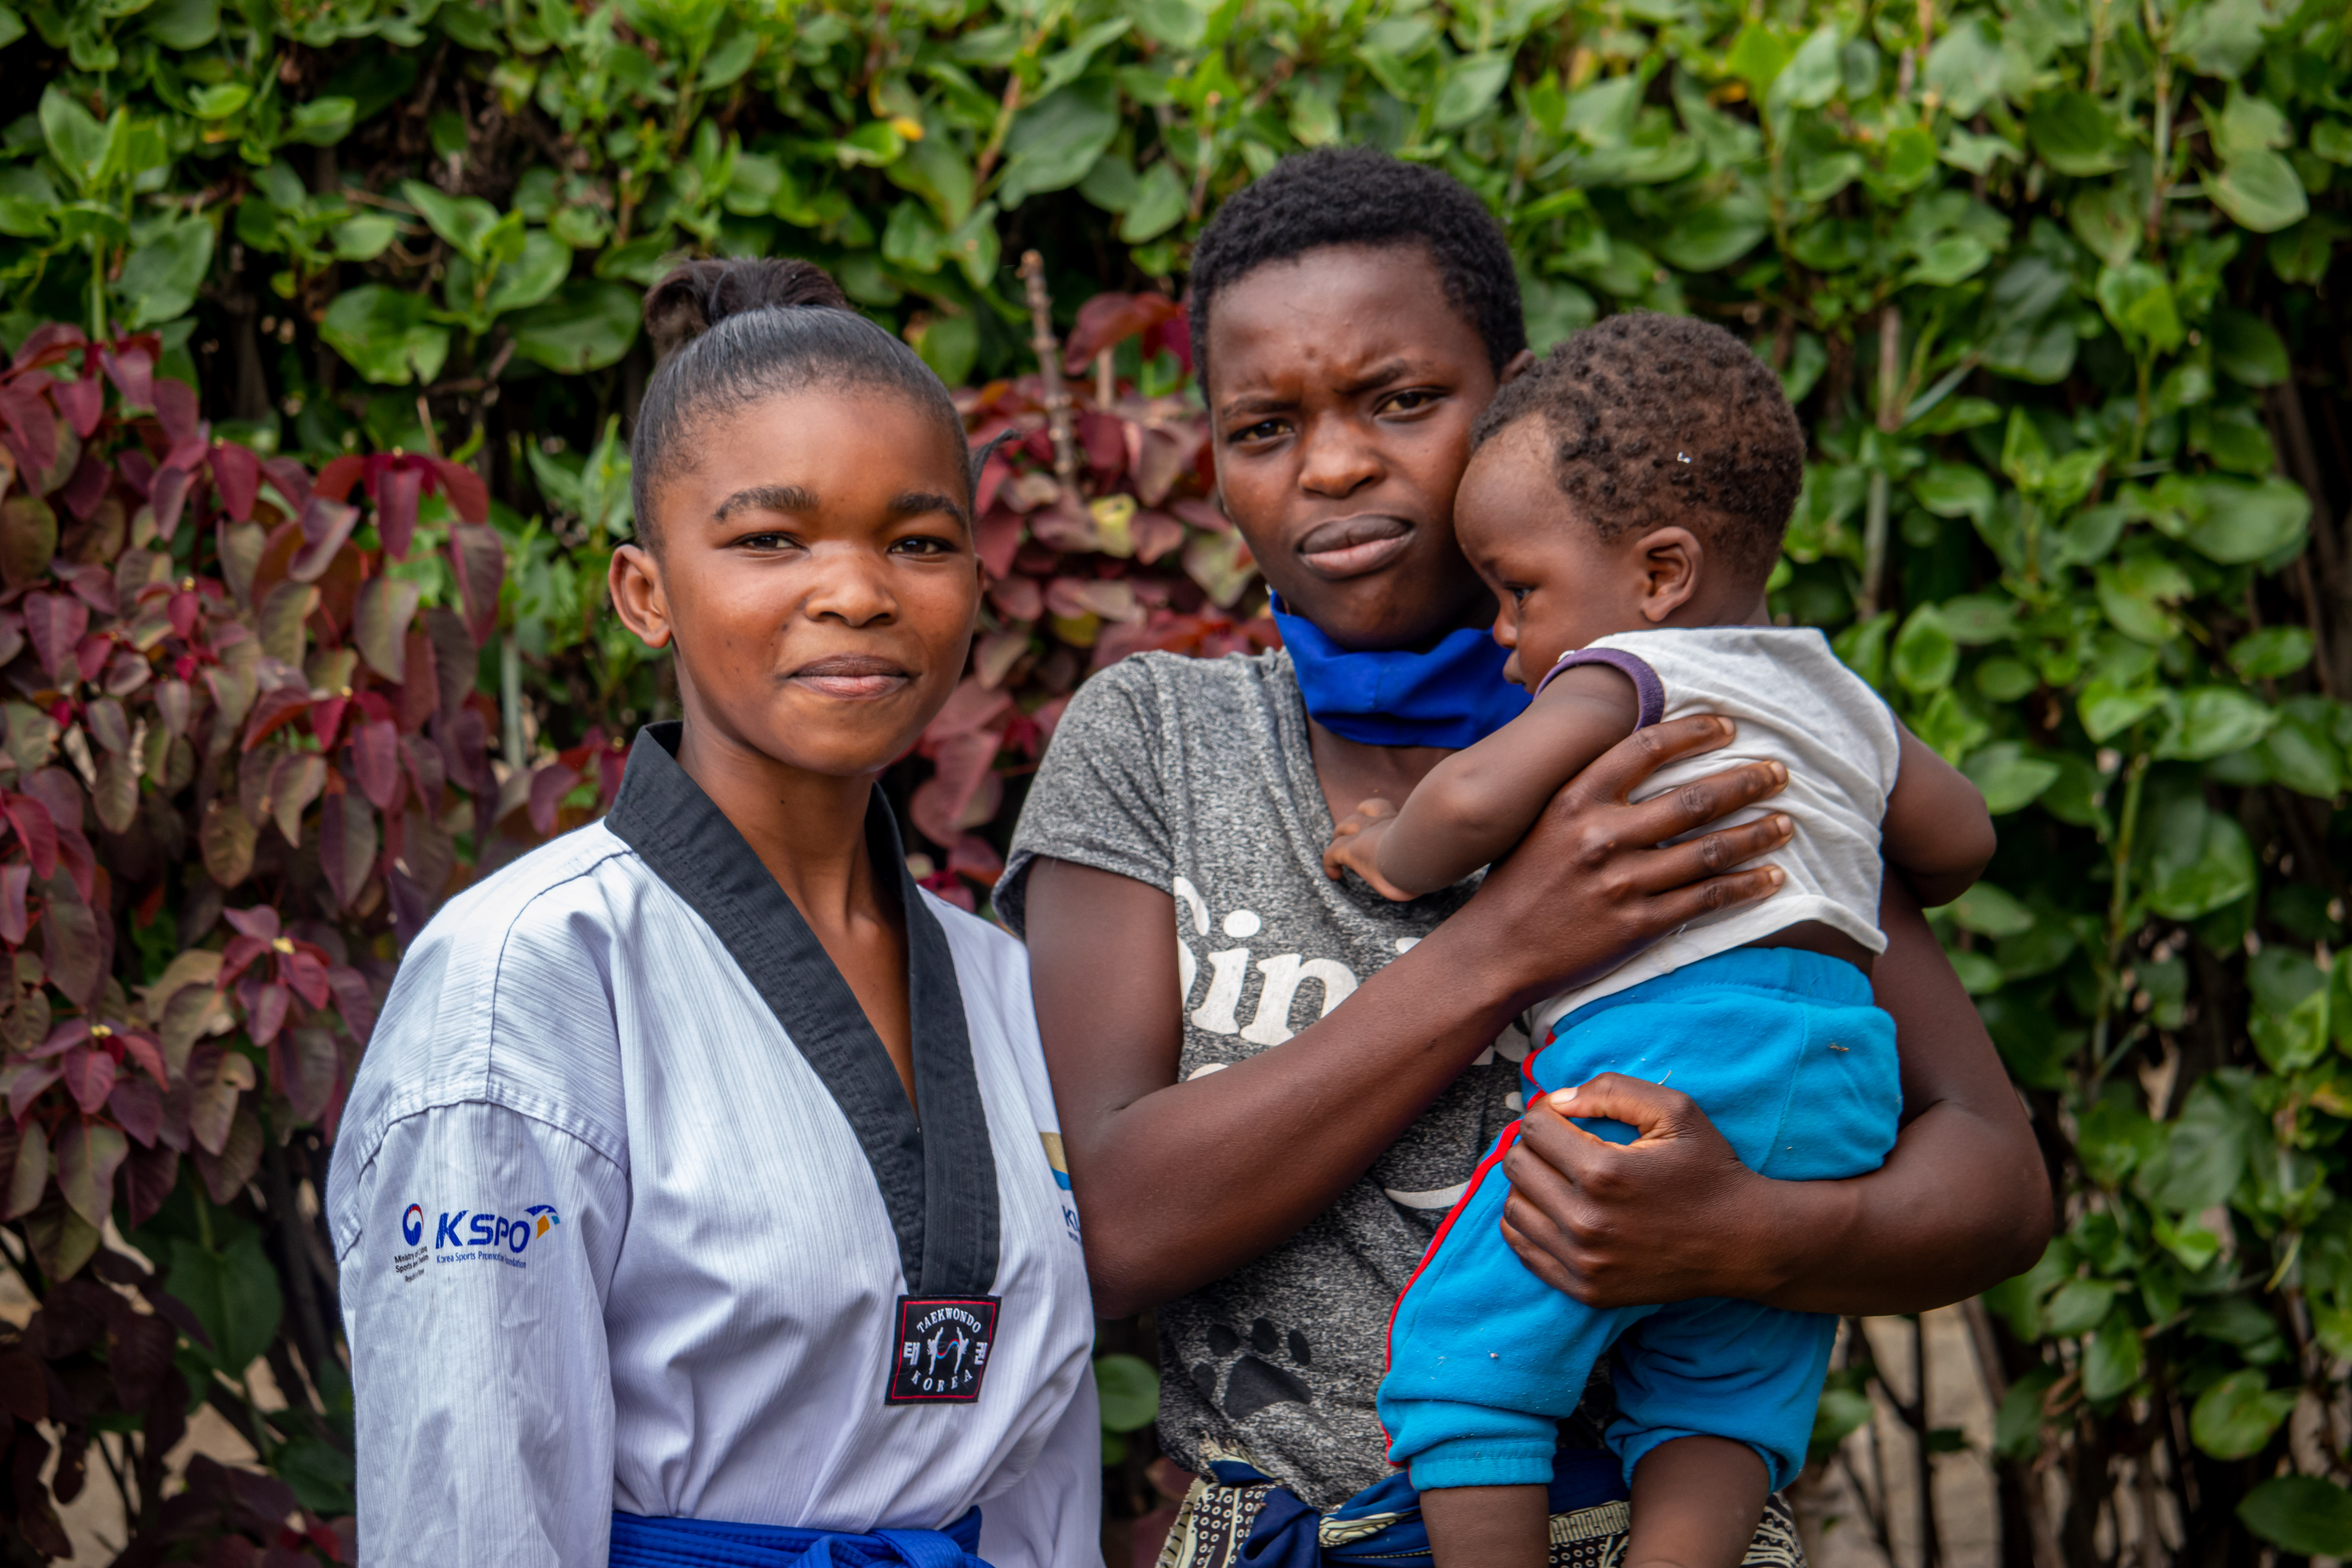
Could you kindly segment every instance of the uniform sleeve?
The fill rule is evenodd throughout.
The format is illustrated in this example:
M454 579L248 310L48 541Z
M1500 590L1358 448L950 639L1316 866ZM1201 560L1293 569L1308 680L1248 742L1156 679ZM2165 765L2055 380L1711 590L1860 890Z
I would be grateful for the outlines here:
M1104 1568L1100 1533L1102 1442L1097 1393L1090 1366L1030 1472L1009 1490L982 1503L981 1558L996 1568Z
M370 1568L492 1563L576 1567L605 1562L614 1490L614 1405L603 1315L627 1205L624 1173L583 1141L496 1103L467 1102L422 1110L393 1123L358 1180L352 1232L338 1237L341 1296L355 1383L360 1561Z
M1173 858L1160 759L1161 752L1156 685L1149 656L1137 656L1099 672L1077 689L1059 722L1022 810L1005 871L994 892L994 910L1016 935L1025 936L1025 881L1031 867L1038 858L1056 858L1118 873L1164 889L1171 886Z

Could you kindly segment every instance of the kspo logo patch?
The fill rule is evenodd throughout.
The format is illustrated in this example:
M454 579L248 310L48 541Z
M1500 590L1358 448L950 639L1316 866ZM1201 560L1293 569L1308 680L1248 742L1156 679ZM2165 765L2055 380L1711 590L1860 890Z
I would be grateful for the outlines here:
M1001 1300L993 1298L902 1298L898 1299L897 1345L885 1404L971 1403L977 1401L995 1335Z
M518 1268L528 1267L524 1255L532 1243L561 1225L560 1215L551 1205L529 1205L518 1217L462 1209L440 1212L433 1224L434 1237L430 1248L420 1246L426 1219L421 1205L411 1203L402 1214L402 1237L415 1251L394 1256L395 1270L409 1279L428 1255L436 1264L491 1260Z

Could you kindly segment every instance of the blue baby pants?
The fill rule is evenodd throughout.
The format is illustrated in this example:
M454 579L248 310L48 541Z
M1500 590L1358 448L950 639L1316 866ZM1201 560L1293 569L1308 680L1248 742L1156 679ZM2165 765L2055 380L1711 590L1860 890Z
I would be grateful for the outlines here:
M1519 1131L1515 1123L1481 1163L1397 1304L1379 1406L1395 1463L1409 1465L1417 1489L1549 1482L1559 1420L1575 1411L1596 1362L1614 1345L1617 1417L1606 1434L1630 1484L1636 1463L1660 1443L1706 1434L1748 1443L1763 1458L1777 1490L1803 1466L1836 1320L1719 1298L1609 1310L1590 1309L1540 1280L1519 1261L1497 1228L1509 1184L1496 1169ZM1875 1170L1895 1140L1901 1104L1894 1020L1872 1005L1868 979L1852 963L1787 947L1735 949L1591 1003L1563 1019L1525 1067L1534 1097L1613 1071L1685 1091L1706 1112L1749 1169L1777 1179L1818 1181ZM1625 1123L1592 1119L1579 1125L1614 1143L1633 1141Z

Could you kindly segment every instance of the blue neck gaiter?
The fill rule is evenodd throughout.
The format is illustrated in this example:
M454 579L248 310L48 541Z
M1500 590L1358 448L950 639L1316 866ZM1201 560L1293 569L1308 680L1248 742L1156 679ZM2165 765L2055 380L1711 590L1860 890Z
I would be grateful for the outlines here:
M1335 733L1361 744L1465 748L1499 729L1528 708L1530 697L1501 674L1509 654L1484 628L1458 628L1424 651L1345 651L1310 623L1284 610L1277 596L1271 611L1291 657L1308 714Z

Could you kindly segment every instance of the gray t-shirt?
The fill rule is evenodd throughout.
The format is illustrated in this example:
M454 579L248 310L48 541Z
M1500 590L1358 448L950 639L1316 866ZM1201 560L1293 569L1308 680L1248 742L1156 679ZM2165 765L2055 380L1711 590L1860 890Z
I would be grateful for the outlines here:
M1026 870L1041 856L1109 870L1171 892L1186 1017L1179 1074L1187 1079L1246 1058L1306 1027L1462 904L1475 880L1408 904L1389 903L1359 881L1331 882L1320 868L1334 826L1312 766L1307 715L1286 652L1207 661L1153 652L1133 656L1091 678L1063 716L1023 812L995 909L1017 933L1024 931ZM1163 1374L1160 1433L1166 1451L1196 1473L1221 1454L1246 1458L1318 1509L1332 1507L1390 1472L1374 1399L1385 1369L1390 1309L1484 1152L1517 1115L1526 1037L1514 1028L1456 1080L1333 1206L1274 1251L1159 1310Z

